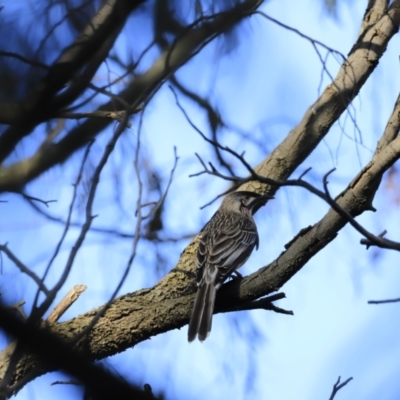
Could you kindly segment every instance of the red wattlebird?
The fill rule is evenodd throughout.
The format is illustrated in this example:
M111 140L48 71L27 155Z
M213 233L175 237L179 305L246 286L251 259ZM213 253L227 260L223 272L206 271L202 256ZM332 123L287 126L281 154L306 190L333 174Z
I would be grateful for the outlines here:
M197 279L198 289L188 329L188 342L193 341L197 336L201 342L210 334L216 293L226 279L246 262L254 248L258 249L259 239L256 225L253 219L253 214L269 200L274 197L268 195L262 196L254 192L238 191L229 194L225 197L220 207L214 215L202 230L197 255Z

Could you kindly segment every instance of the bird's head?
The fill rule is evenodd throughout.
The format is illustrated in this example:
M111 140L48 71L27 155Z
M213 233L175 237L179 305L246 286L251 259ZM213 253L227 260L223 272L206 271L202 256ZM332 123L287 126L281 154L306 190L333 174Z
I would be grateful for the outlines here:
M273 199L273 196L269 195L261 195L257 193L253 192L245 191L237 191L229 194L225 197L219 209L224 212L235 212L252 216L258 209L265 205L268 200Z

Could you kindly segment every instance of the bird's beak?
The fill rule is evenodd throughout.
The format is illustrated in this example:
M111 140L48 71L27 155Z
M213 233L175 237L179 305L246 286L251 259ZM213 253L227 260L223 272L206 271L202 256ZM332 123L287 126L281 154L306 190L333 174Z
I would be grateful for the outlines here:
M254 199L252 203L250 208L253 210L253 214L257 211L268 202L268 200L274 199L274 196L267 194L262 196L261 196Z
M274 196L267 194L262 196L261 196L255 199L254 199L253 203L258 203L265 204L268 200L273 199L274 199Z

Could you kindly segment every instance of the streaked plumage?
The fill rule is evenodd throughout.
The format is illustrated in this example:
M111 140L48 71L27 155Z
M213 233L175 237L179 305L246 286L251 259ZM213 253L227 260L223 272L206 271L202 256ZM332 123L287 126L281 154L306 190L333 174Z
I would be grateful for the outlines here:
M200 341L205 340L211 330L211 325L216 293L226 279L246 262L254 248L258 248L259 240L256 226L252 216L255 211L266 203L271 196L262 196L253 192L240 191L227 194L218 210L202 230L197 256L197 277L198 289L188 329L188 341L193 341L197 335Z

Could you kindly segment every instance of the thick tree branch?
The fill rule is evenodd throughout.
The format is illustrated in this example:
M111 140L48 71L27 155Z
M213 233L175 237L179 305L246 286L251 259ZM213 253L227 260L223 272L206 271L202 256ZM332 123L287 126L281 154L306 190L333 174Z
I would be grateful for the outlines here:
M201 49L218 35L230 29L254 11L260 4L260 0L247 0L231 10L205 19L199 27L193 26L178 38L168 49L164 51L155 63L144 73L135 77L118 96L125 101L130 104L132 110L136 110L140 104L147 101L167 78L192 57ZM25 184L56 164L62 163L76 151L85 145L108 126L110 122L107 118L86 121L71 131L57 143L51 143L47 147L39 149L33 156L4 168L0 168L0 193L6 191L19 191ZM110 101L96 110L104 112L123 110L123 106ZM6 156L9 152L2 145L3 135L0 139L0 147Z
M6 103L7 115L0 111L0 119L2 123L14 124L0 136L0 162L4 160L14 149L16 145L24 136L28 135L38 123L50 117L62 107L75 99L86 86L85 82L89 82L101 63L107 55L131 11L140 5L144 0L127 1L123 0L113 0L103 2L101 8L76 39L74 43L66 48L50 68L46 76L37 86L31 95L22 102L11 105ZM63 93L59 95L56 94L70 82L70 87ZM84 68L80 75L75 75ZM0 110L4 109L0 105Z
M370 27L386 12L389 2L388 0L369 0L368 5L363 18L363 22L360 31L360 35L368 28Z
M34 325L30 325L18 318L14 316L7 310L0 306L0 317L2 328L11 333L18 338L19 342L25 344L25 349L29 348L34 354L40 354L41 359L46 361L47 367L61 369L85 384L94 398L107 400L112 399L154 399L154 397L105 370L101 365L96 365L87 360L83 355L71 349L68 343L53 334L50 329L44 327L40 328ZM14 393L7 390L0 392L0 399L11 397ZM22 387L13 388L17 392Z
M382 15L371 27L369 31L359 37L353 47L346 61L344 61L334 81L328 85L316 102L309 107L299 125L294 128L285 139L255 170L258 174L272 178L284 180L303 162L325 136L332 126L355 97L378 63L385 50L390 39L398 32L400 16L400 1L396 0L386 14ZM261 192L266 192L266 186L255 183L246 185L246 189Z

